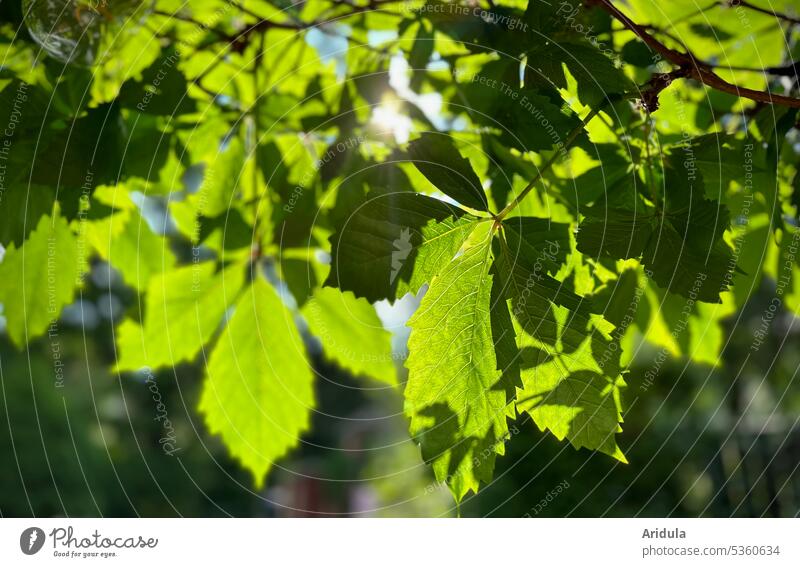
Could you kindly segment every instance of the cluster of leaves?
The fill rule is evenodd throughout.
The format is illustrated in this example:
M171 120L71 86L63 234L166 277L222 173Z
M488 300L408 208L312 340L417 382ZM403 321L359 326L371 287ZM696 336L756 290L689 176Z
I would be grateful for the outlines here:
M309 345L320 344L326 356L353 374L399 386L391 335L382 325L373 304L424 293L409 325L405 411L424 458L459 500L492 479L495 457L503 452L511 420L526 416L559 439L626 461L619 444L625 366L644 340L701 363L716 364L723 341L721 321L742 307L765 275L785 284L784 306L800 313L800 273L795 239L797 156L792 143L795 109L765 106L689 84L660 91L660 109L652 116L637 106L641 86L663 71L657 52L599 8L539 1L505 0L473 6L434 2L248 2L246 7L232 0L83 3L76 0L4 2L0 67L0 219L0 295L8 336L18 347L43 335L86 284L81 277L101 261L110 263L139 299L115 323L118 372L163 369L202 358L206 374L198 411L260 486L273 463L297 445L309 426L316 401ZM674 32L710 60L742 66L726 48L741 32L679 5L655 9L649 0L629 1L631 17ZM753 11L751 20L767 29L754 44L764 65L780 65L793 54L772 45L784 32L775 18ZM769 87L763 75L729 73L753 88Z

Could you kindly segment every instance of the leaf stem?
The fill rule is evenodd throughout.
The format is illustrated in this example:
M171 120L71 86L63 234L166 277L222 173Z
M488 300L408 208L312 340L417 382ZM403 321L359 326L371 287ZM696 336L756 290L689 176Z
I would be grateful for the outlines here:
M514 200L510 203L495 216L496 223L500 223L512 210L516 208L527 195L532 191L536 184L542 177L555 163L561 154L561 151L556 151L538 170L535 176L521 192L516 196ZM562 151L567 151L572 145L589 122L601 111L605 104L603 103L592 109L586 117L568 135L563 145Z
M257 241L255 247L256 259L260 258L263 253L262 244L261 226L259 221L260 195L259 186L260 174L258 164L259 158L258 153L258 149L260 141L260 99L261 97L259 77L259 72L265 48L265 36L262 34L259 39L258 50L253 61L253 81L254 99L252 107L252 132L251 149L250 147L252 162L252 190L255 197L254 202L254 208L253 231L254 237Z
M656 204L656 196L657 192L655 186L655 182L650 143L652 132L652 120L650 112L646 109L646 119L644 123L644 138L646 154L647 182L646 184L650 193L650 197L654 205Z

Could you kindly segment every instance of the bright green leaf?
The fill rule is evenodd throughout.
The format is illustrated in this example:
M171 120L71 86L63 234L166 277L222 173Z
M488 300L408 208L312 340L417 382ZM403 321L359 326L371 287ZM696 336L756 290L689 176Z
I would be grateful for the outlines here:
M488 201L479 179L468 160L462 157L450 139L446 135L426 133L409 144L409 153L417 169L441 192L467 207L484 211L488 210Z
M253 474L256 485L260 487L273 464L299 444L300 436L309 429L311 413L314 407L313 378L302 339L294 324L292 313L287 309L274 289L258 276L236 305L235 312L213 350L208 363L199 408L211 433L221 436L231 455Z
M12 244L6 251L0 266L0 301L3 305L8 335L18 347L44 333L50 323L58 318L62 308L72 302L84 271L86 258L82 256L78 241L63 218L57 216L43 216L36 227L19 249Z
M585 310L558 305L561 292L552 278L537 272L536 265L526 258L512 257L507 247L502 244L497 263L499 273L503 279L505 292L511 302L513 315L519 326L518 338L522 384L517 393L516 406L519 412L528 412L540 429L550 431L560 440L567 438L574 447L601 451L621 461L627 462L616 442L615 434L621 430L620 390L624 385L620 372L618 343L609 336L614 327L599 316L586 314Z
M433 281L416 312L408 322L411 332L409 339L409 356L405 364L409 371L405 395L405 411L411 420L410 432L421 445L423 458L432 464L437 480L447 484L458 501L471 490L477 492L480 482L491 481L496 453L504 453L503 441L508 431L506 420L507 393L498 368L490 317L492 278L489 272L491 256L491 233L483 232L479 242L449 264Z
M391 334L385 330L372 305L365 299L356 297L350 292L343 292L333 288L318 288L301 310L309 326L311 333L321 341L325 353L343 367L357 376L363 375L394 386L397 382L395 366L392 357Z
M227 309L236 299L244 280L244 269L240 264L216 273L214 262L204 262L179 268L153 277L147 287L145 316L143 326L129 320L123 321L117 332L118 357L117 370L137 370L143 367L158 368L164 366L174 366L182 362L192 360L220 327Z

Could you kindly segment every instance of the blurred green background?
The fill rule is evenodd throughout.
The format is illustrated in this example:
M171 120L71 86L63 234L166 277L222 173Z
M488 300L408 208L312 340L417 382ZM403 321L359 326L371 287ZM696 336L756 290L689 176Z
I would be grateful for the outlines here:
M0 512L5 516L298 516L331 515L382 516L451 516L457 514L447 487L437 485L407 433L400 395L388 389L368 388L316 356L318 408L311 431L297 450L277 465L262 491L254 491L251 478L228 457L219 440L207 434L195 411L203 369L200 363L156 374L157 388L175 430L177 452L167 456L158 441L164 436L152 390L141 376L110 374L114 358L111 320L135 299L103 263L95 265L81 300L60 318L56 342L46 338L32 343L28 351L16 351L4 337L0 343L2 399ZM584 450L577 451L540 432L530 421L520 417L498 466L494 482L461 504L461 516L796 516L800 510L800 439L795 416L800 415L800 394L792 386L800 363L796 318L780 312L760 350L745 358L773 291L765 288L753 298L737 324L728 324L730 340L717 369L670 359L660 367L648 389L644 378L659 353L644 342L627 376L625 432L621 442L631 464L623 465ZM57 344L64 373L54 367L53 344Z

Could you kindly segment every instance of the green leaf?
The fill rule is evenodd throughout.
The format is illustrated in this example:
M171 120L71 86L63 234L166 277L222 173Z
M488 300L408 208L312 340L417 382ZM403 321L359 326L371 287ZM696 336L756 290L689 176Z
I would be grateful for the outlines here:
M538 86L555 84L558 88L567 88L568 84L562 67L563 63L577 82L579 100L585 104L593 107L601 103L611 94L635 92L637 87L625 74L622 69L617 68L614 61L594 46L582 41L570 41L566 42L547 42L527 54L530 69L526 70L526 82Z
M460 83L459 87L472 111L469 118L482 126L500 130L499 139L507 146L523 152L535 152L563 147L570 132L581 124L581 120L567 105L548 81L526 81L525 88L519 88L519 69L502 60L488 63L466 83ZM585 141L585 133L581 133L577 143ZM529 65L539 64L541 60L529 61ZM537 88L532 88L529 82Z
M617 259L638 258L643 254L649 240L657 228L657 221L654 216L654 210L643 206L641 212L632 211L625 209L605 209L600 207L584 209L585 219L581 222L577 236L578 249L585 254L595 257L606 256Z
M236 305L235 312L212 352L208 364L199 406L210 432L221 436L231 455L253 474L256 486L260 488L274 462L287 454L289 450L298 445L300 436L309 429L311 412L314 407L313 376L306 356L302 339L293 322L293 316L270 285L260 277L256 277L251 286Z
M221 248L225 250L235 250L252 246L254 237L254 229L244 218L238 208L232 208L214 217L199 216L196 220L199 224L198 241L205 243L214 237L219 240Z
M0 244L7 246L12 243L19 246L36 226L42 218L51 213L56 199L55 191L49 187L45 186L11 183L4 192L0 205Z
M323 279L324 273L328 272L328 266L320 263L309 253L304 251L307 257L288 257L284 254L276 265L280 279L285 283L298 306L302 306L308 301Z
M9 146L10 151L14 151L11 144L16 136L18 136L24 131L37 133L43 126L43 122L47 116L51 94L39 87L14 78L0 92L0 123L7 125L13 122L15 126L12 130L4 128L0 133L0 140Z
M395 367L392 356L391 333L385 330L372 305L365 299L357 298L350 292L342 292L333 288L318 288L301 310L309 326L310 332L321 341L325 353L343 367L357 376L363 375L391 385L397 384Z
M162 50L161 56L142 72L141 80L128 80L122 85L117 100L124 107L146 114L173 116L194 112L196 108L196 102L188 96L188 83L184 75L177 67L181 54L173 48Z
M724 30L715 27L707 23L696 22L689 25L690 30L694 33L705 38L713 39L719 42L725 42L735 37L734 35L729 33Z
M126 284L140 290L146 290L152 276L159 274L172 268L176 261L166 239L152 232L149 226L134 208L111 215L105 219L86 224L86 236L100 256L120 272Z
M539 91L529 89L515 89L510 96L503 97L506 101L496 115L504 129L500 140L522 152L549 150L553 148L562 152L569 133L581 124L580 120L576 114L569 109L554 92L549 96ZM582 132L579 141L583 140L586 133Z
M569 22L565 21L563 12L566 6L562 5L546 0L530 0L527 4L524 16L525 20L534 31L541 32L545 39L539 41L544 41L547 37L555 31L560 31L568 27ZM541 34L533 33L534 39Z
M501 383L506 393L506 400L513 400L516 395L516 389L522 386L521 378L520 355L516 340L516 332L504 292L503 281L497 274L496 265L492 265L491 275L493 279L490 310L491 326L498 368L501 372ZM507 404L506 409L507 416L512 419L517 418L515 404Z
M203 182L199 190L199 211L203 216L215 217L224 213L230 208L245 165L246 157L242 143L236 138L232 138L226 145L213 155L213 159L206 166Z
M235 300L244 281L244 269L240 264L215 273L215 262L205 262L179 268L153 277L147 287L145 316L143 327L131 320L125 320L117 330L118 359L116 370L137 370L143 367L157 368L165 366L175 366L181 362L193 360L201 349L219 328L227 309Z
M718 197L733 180L743 185L746 179L756 173L764 172L759 163L753 159L759 155L760 145L753 139L738 139L733 135L714 133L693 138L666 148L670 153L670 160L676 168L682 167L681 161L687 156L691 156L691 164L699 170L709 191L708 197Z
M635 209L607 209L598 205L585 209L586 218L580 225L577 237L578 249L585 254L599 258L604 256L619 259L640 258L652 278L659 286L689 298L716 303L720 302L720 293L729 287L729 274L735 265L730 247L722 238L730 223L728 209L717 202L703 198L702 181L695 184L688 183L684 172L677 172L670 167L665 170L665 193L662 211L641 202Z
M12 341L19 346L43 334L53 320L57 319L62 308L73 301L76 289L80 284L80 278L85 269L85 261L78 244L65 219L57 215L42 217L37 226L20 248L12 244L5 252L0 268L0 302L3 306L7 332Z
M411 88L415 91L419 91L427 66L435 47L434 38L434 32L428 21L420 20L419 24L413 45L408 55L408 60L409 66L412 71Z
M467 159L462 156L453 144L450 138L442 134L424 133L419 139L412 141L409 145L409 154L416 168L440 191L463 205L475 209L488 211L488 201L480 180Z
M85 116L56 125L48 125L48 129L42 132L41 141L31 140L37 144L35 156L26 169L26 175L30 172L30 179L35 183L57 187L59 191L70 190L77 193L86 187L93 187L103 183L115 183L119 178L124 146L125 135L120 118L120 110L112 104L90 109Z
M373 302L383 299L393 300L409 293L417 293L422 285L429 282L455 255L475 225L476 219L454 206L433 198L410 192L379 192L371 192L363 203L354 210L350 216L342 221L336 233L331 236L332 259L331 270L325 285L338 287Z
M505 294L511 302L513 315L519 327L518 335L522 386L517 392L516 407L519 412L528 412L541 430L548 430L560 440L567 438L574 447L601 451L623 462L627 462L615 439L615 434L621 430L620 390L624 385L619 368L619 343L609 335L614 327L598 315L587 315L584 309L563 306L562 290L556 280L538 273L535 263L524 257L515 257L503 242L496 264L504 283Z
M722 234L713 232L715 222L726 214L717 203L706 200L700 201L692 214L696 223L686 225L679 219L663 224L660 239L654 234L648 241L648 246L642 258L643 265L654 273L652 277L661 287L690 298L713 303L720 303L720 293L728 289L730 281L728 277L735 265L734 257L730 246L722 240ZM703 218L707 220L707 224L701 223Z
M656 63L655 53L643 42L637 38L629 41L623 46L620 53L625 62L644 68L650 67Z
M569 224L553 222L549 219L530 217L511 217L503 223L504 235L509 247L515 255L521 255L541 265L545 272L549 271L555 273L565 261L570 249Z
M409 353L406 365L409 371L405 395L405 411L411 421L410 430L421 446L423 458L432 464L437 480L447 483L456 499L460 500L471 490L477 492L480 483L491 480L496 453L503 453L503 440L508 431L506 420L507 393L497 364L490 316L492 277L489 272L491 249L491 233L479 227L480 239L452 262L434 279L416 312L408 322L411 332L408 343Z
M612 204L618 202L629 204L630 196L635 193L636 188L635 184L639 182L635 172L633 172L630 159L619 154L617 146L610 144L595 144L593 149L597 152L593 157L599 161L598 165L578 175L569 175L563 179L559 180L559 195L573 206L575 210L580 211L589 204L601 202Z

